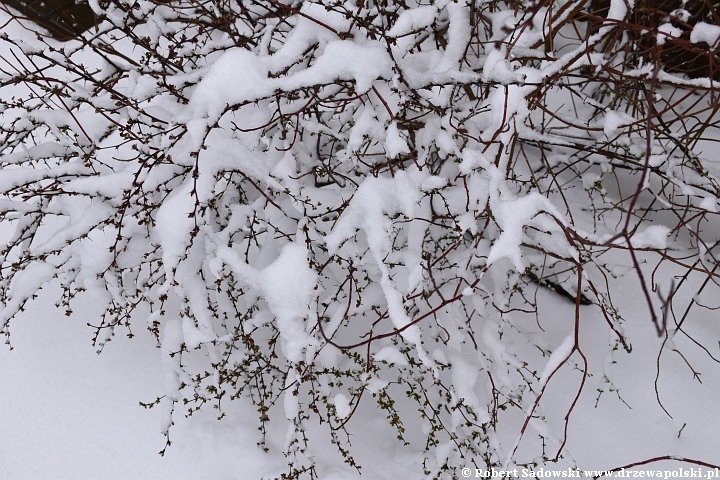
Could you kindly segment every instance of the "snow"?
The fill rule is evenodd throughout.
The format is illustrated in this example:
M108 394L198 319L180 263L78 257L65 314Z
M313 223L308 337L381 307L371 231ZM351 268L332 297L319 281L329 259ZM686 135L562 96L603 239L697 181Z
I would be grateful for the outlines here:
M482 77L484 81L495 81L504 84L512 84L520 81L520 77L513 71L510 63L506 58L506 50L503 48L492 48L484 63Z
M354 236L358 228L362 229L368 238L368 242L377 259L382 258L384 252L389 251L390 246L387 242L385 233L387 228L386 216L400 213L409 218L414 217L416 206L420 199L419 187L412 176L420 178L420 172L416 175L409 175L406 171L401 171L393 178L367 178L358 188L350 204L325 240L330 252L337 252L343 242Z
M239 48L226 51L216 60L205 74L193 93L188 106L188 111L178 119L184 121L198 120L205 117L210 125L218 120L226 107L251 102L269 96L277 90L290 91L319 84L330 83L336 80L355 80L357 92L363 93L370 89L373 81L379 78L392 78L391 61L382 45L377 42L369 42L361 46L353 42L336 40L326 44L323 52L312 66L293 74L277 78L269 77L273 57L263 57Z
M512 263L516 271L524 271L521 248L524 227L536 221L535 217L544 213L554 214L556 218L563 218L545 196L534 193L520 198L504 198L496 194L491 196L491 206L502 232L491 248L487 261L489 265L494 263L503 258L508 258Z
M68 175L76 175L80 176L90 174L90 172L81 164L73 163L56 166L52 168L16 168L3 170L3 174L0 178L0 192L6 192L21 185L39 181L57 176Z
M550 377L569 357L574 352L575 342L574 334L567 335L562 343L553 351L540 376L539 383L542 387L546 385Z
M631 242L634 248L645 248L664 249L668 248L667 243L668 236L670 235L670 230L668 227L661 225L650 225L641 232L636 234L631 237Z
M290 361L295 362L300 361L302 350L314 342L305 329L304 319L309 317L311 313L310 307L315 295L315 291L317 275L308 264L308 253L306 247L293 243L285 245L278 257L272 264L258 272L255 281L266 300L270 309L276 317L281 336L284 342L285 354Z
M163 263L167 273L166 288L169 289L174 280L174 270L176 269L190 244L190 233L194 226L194 219L190 216L195 209L195 200L191 194L194 181L186 181L181 187L176 189L172 194L163 204L158 211L156 217L156 232L163 251Z
M382 138L385 134L383 123L377 120L373 108L360 108L354 115L354 125L350 133L345 152L346 159L352 153L358 152L364 141L364 137L367 136L374 138Z
M480 401L475 392L476 383L481 372L477 365L472 363L457 353L453 353L451 359L451 371L456 394L459 401L461 398L465 405L469 406L475 411L480 412L482 408Z
M390 364L405 365L409 365L406 359L396 348L392 346L385 346L373 355L374 361L383 361Z
M304 320L311 314L310 306L316 293L317 274L308 265L308 252L304 246L293 243L289 243L284 246L279 255L272 263L263 269L257 270L245 264L236 252L226 247L218 248L216 260L226 264L245 282L257 290L266 300L270 310L276 318L282 341L283 352L290 362L299 362L302 358L302 350L316 342L306 331ZM219 275L219 267L215 263L215 273Z
M336 394L333 401L336 409L336 414L338 419L345 419L350 415L352 411L352 407L348 399L345 395L341 394Z
M50 281L56 273L56 269L51 265L47 263L35 263L14 277L10 285L9 300L0 305L0 331L6 331L8 320L22 308L24 303L41 287Z
M652 167L659 167L664 164L667 160L667 156L665 155L651 155L648 164Z
M190 318L186 317L182 321L182 338L185 344L188 349L194 349L204 343L212 342L216 338L199 329Z
M446 178L437 176L430 176L425 179L421 185L420 189L425 192L431 191L437 189L439 189L448 185L448 181Z
M281 48L265 59L271 72L276 73L293 64L310 47L317 44L324 47L331 42L337 40L337 34L321 25L311 20L311 18L323 23L338 32L348 31L351 21L339 12L335 10L326 9L322 5L314 3L304 3L300 9L303 15L297 17L297 22L287 40Z
M459 70L462 58L471 39L471 29L469 11L469 6L461 2L450 2L447 7L449 21L448 34L448 41L442 57L438 64L432 69L436 72L444 72L452 70Z
M134 339L118 338L98 356L89 341L90 332L84 321L95 317L97 310L91 301L77 307L73 317L67 317L51 303L48 295L35 302L13 325L13 350L0 349L0 391L3 407L0 411L0 424L3 434L0 440L0 477L11 479L98 479L131 478L171 479L184 478L232 478L233 472L241 471L251 478L260 478L283 464L274 462L256 446L255 426L242 421L216 422L211 414L186 418L181 414L175 416L171 434L173 444L162 458L158 453L166 442L161 430L162 413L158 408L144 409L137 402L150 402L166 393L161 353L150 335L137 335ZM46 293L56 293L54 287Z
M716 48L720 40L720 26L710 24L703 22L699 22L694 25L690 35L690 43L706 43L712 48Z
M611 0L610 5L607 16L607 20L615 20L622 21L627 17L628 11L633 9L635 3L634 0Z
M397 38L408 34L414 30L425 28L430 26L435 20L438 13L437 7L432 5L425 5L413 9L409 9L402 11L393 25L387 32L387 36Z
M161 359L165 378L165 399L163 403L163 415L161 429L163 433L167 434L171 426L173 420L172 415L174 403L181 399L180 390L182 382L183 373L181 365L182 346L184 341L182 324L178 319L173 319L166 322L163 329L161 345L162 347Z
M713 196L708 196L703 199L700 204L700 207L711 212L717 212L717 200L718 199Z
M545 7L479 5L444 0L416 8L390 3L388 13L362 2L297 4L303 15L265 19L255 32L240 20L227 27L259 40L238 48L237 37L216 29L203 45L182 41L175 54L194 58L163 79L189 99L188 104L159 87L155 59L142 71L122 62L92 65L130 103L117 105L112 95L74 78L71 98L98 107L114 119L101 118L85 103L70 112L46 104L0 111L10 128L27 128L40 121L37 137L1 156L0 240L23 240L2 260L0 321L15 316L7 328L14 350L1 349L0 478L274 478L286 474L288 465L310 461L319 480L360 478L343 460L348 447L368 478L443 478L442 466L475 467L477 461L534 464L545 469L608 468L672 452L675 458L715 459L719 390L712 310L698 310L713 295L700 268L688 271L662 258L680 250L681 261L711 263L710 250L689 248L714 235L716 165L702 157L708 171L696 172L656 139L647 153L640 134L625 127L637 122L619 96L609 109L582 85L572 86L584 101L569 108L555 73L587 66L596 70L614 57L600 52L602 36L622 26L633 2L612 0L607 22L582 45L544 42L553 12ZM597 255L578 238L609 238L622 223L626 184L638 181L592 150L605 141L634 158L650 153L651 177L637 207L654 198L667 207L666 191L656 189L659 170L670 179L663 186L681 192L699 225L691 242L670 227L668 212L649 212L630 240L646 278L684 278L675 306L694 310L666 343L656 337L623 241ZM160 53L175 20L172 6L140 3L133 14L150 16L137 30ZM532 110L538 83L560 119L578 120L592 128L568 133ZM602 291L584 293L607 310L569 302L554 286L573 292L581 263L585 288L593 279ZM718 27L700 23L693 33L696 42L718 43ZM41 52L41 43L11 21L6 26L31 42L25 53ZM140 55L130 37L112 41L131 60ZM625 355L608 323L634 343L633 355ZM660 27L659 44L678 31L668 23ZM536 142L551 142L548 158L538 159ZM134 124L127 138L116 133L116 122ZM646 66L626 72L628 80L649 74ZM116 26L124 21L119 9L105 11ZM569 435L558 463L548 460ZM569 240L560 225L577 230L578 239ZM70 300L60 287L83 290ZM352 20L344 9L373 24ZM90 342L101 320L98 344ZM272 419L258 428L258 415ZM47 58L63 58L56 48Z
M612 138L621 128L635 122L635 119L629 115L623 112L618 112L611 110L607 110L604 118L603 131L608 138Z
M285 391L283 397L283 405L286 418L293 422L297 417L300 411L299 399L294 393L293 388L297 380L297 373L292 370L288 372L285 382ZM293 430L293 424L288 427ZM287 450L287 442L284 449Z
M410 153L410 150L405 140L400 136L396 122L392 122L387 129L385 147L387 158L394 158L400 154Z
M251 420L255 410L247 405L238 422L227 418L219 423L209 416L185 418L178 414L171 432L173 444L162 458L157 453L165 442L159 431L159 410L139 408L138 401L147 402L164 393L159 351L150 337L140 335L131 340L120 338L99 357L89 343L85 324L64 316L49 301L36 302L13 327L14 350L1 350L0 390L3 394L3 408L0 412L2 462L0 472L4 478L132 478L267 478L282 467L283 460L256 448L257 436ZM665 368L662 386L665 403L672 403L674 413L683 412L678 428L654 407L652 380L654 358L650 355L638 365L635 352L611 366L621 376L617 380L623 399L635 408L630 409L609 400L605 392L596 408L593 394L582 398L575 412L570 432L575 460L588 469L616 466L670 451L681 457L713 459L714 447L708 440L718 426L711 412L716 410L718 396L693 386L680 368ZM365 450L364 474L380 479L402 478L407 474L419 479L423 474L406 463L407 455L372 436L380 424L376 410L370 410L365 416L350 420L364 426L354 442ZM546 307L550 318L560 319L572 315L573 306L560 302ZM563 396L549 390L544 412L547 416L560 409ZM602 334L598 318L588 318L584 341ZM621 302L629 315L638 304L631 289L626 289ZM655 341L649 336L635 347L650 353ZM85 316L92 315L90 304L75 313ZM683 423L688 423L679 440L676 432ZM336 478L327 469L321 480ZM43 445L43 455L39 457L34 448ZM644 327L634 324L630 330L641 332ZM670 356L662 359L678 366ZM561 351L562 340L552 354ZM597 450L598 441L608 447ZM592 427L592 439L586 433Z
M675 38L679 38L682 34L682 30L671 23L664 23L658 27L658 31L657 40L658 45L664 45L667 40Z

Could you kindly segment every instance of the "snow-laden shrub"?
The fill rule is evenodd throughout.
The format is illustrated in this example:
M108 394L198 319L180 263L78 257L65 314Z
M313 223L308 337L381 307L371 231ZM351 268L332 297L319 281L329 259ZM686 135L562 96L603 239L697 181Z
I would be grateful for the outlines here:
M506 2L498 1L295 1L90 1L98 17L97 27L65 45L33 34L24 39L1 37L7 48L0 78L0 222L13 232L2 245L0 324L10 343L11 318L48 282L60 282L64 293L58 304L71 316L74 303L88 297L104 306L104 317L91 322L98 351L118 332L131 336L146 328L157 337L167 374L167 392L155 402L165 408L168 445L173 416L215 408L222 419L224 404L248 396L258 409L261 446L272 422L290 425L284 442L289 478L317 475L313 454L318 431L326 433L345 462L357 467L349 440L357 410L379 407L397 441L423 450L426 476L452 478L460 466L491 467L574 465L563 456L576 399L612 385L610 377L589 378L588 361L580 335L586 312L600 312L611 339L604 352L633 349L611 296L613 277L633 275L647 316L639 320L670 341L716 285L718 163L704 156L716 136L717 99L711 79L688 79L665 72L659 55L638 54L638 42L658 44L674 31L669 23L640 31L627 22L632 2L613 0L604 20L588 22L583 1ZM573 400L562 423L544 426L540 408L545 390L560 369L576 370ZM572 301L576 317L533 319L543 298ZM674 300L692 275L706 276L699 293L673 310ZM653 265L674 264L683 272L676 281L654 278ZM421 435L407 435L409 425L420 425Z

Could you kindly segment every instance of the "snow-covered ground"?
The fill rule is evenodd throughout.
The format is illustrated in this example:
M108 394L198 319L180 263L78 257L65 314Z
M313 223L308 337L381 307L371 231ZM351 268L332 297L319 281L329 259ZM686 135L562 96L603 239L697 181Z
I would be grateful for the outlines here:
M91 302L67 317L53 306L50 288L12 324L13 351L0 348L0 478L14 479L69 478L206 478L265 479L282 473L283 457L277 444L266 454L257 447L256 412L250 405L234 406L231 415L218 423L209 410L187 419L178 414L171 434L172 444L163 458L157 453L164 446L159 409L143 409L138 402L149 402L164 393L160 354L151 335L141 333L131 340L120 336L108 344L100 356L90 346L92 331L86 324L95 318ZM587 388L571 418L567 453L584 469L608 469L664 455L674 455L716 463L720 457L720 378L716 364L680 338L675 340L695 369L703 373L699 384L678 354L666 351L663 355L659 389L664 406L674 418L670 419L656 403L654 385L659 340L654 333L630 278L617 299L628 320L625 332L634 340L632 354L616 353L617 364L611 366L619 393L627 406L606 390L595 407L598 392ZM350 421L354 450L363 467L363 479L421 479L418 453L374 437L373 430L385 424L383 413L370 407ZM557 421L571 404L580 376L568 369L562 377L554 379L540 407L547 418ZM573 305L544 291L546 309L541 312L541 323L560 333L572 323ZM354 471L344 468L330 446L319 473L323 480L356 478ZM591 358L596 336L608 336L600 315L586 312L583 341ZM712 338L708 345L718 347L715 318L695 319L693 331L702 339ZM677 462L661 462L639 468L665 469L691 466ZM591 374L602 376L602 365L591 364Z

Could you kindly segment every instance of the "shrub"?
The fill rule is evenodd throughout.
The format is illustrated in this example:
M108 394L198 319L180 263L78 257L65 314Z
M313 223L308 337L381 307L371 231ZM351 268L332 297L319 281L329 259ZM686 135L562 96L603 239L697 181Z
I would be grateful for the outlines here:
M349 442L353 413L365 403L379 406L400 443L421 442L427 476L449 478L461 467L543 466L562 459L574 406L591 382L613 385L611 378L588 379L589 360L579 336L585 315L599 311L613 337L605 351L632 350L611 294L614 277L634 275L647 316L645 323L667 342L684 328L716 286L718 166L701 155L716 139L718 105L712 78L690 79L662 64L662 42L683 35L675 21L690 14L678 10L651 25L633 23L632 4L612 0L604 17L589 22L584 2L388 2L176 1L91 1L98 25L65 45L41 36L1 39L9 46L2 75L1 128L0 222L14 232L1 249L0 326L10 342L9 322L46 282L59 282L64 292L58 303L71 316L74 302L89 297L105 306L103 317L92 324L98 351L119 332L131 336L146 328L159 340L168 377L167 393L155 402L167 409L164 431L169 444L173 416L215 407L222 419L224 402L247 395L257 408L262 446L269 421L288 421L286 478L317 475L308 427L320 423L345 462L357 468ZM562 368L580 371L563 425L553 425L556 436L522 440L549 383ZM526 313L538 315L538 301L564 298L576 306L563 341L544 331L548 318L528 324ZM686 42L712 60L720 26L698 22ZM681 271L673 282L653 278L661 263ZM424 439L408 438L405 427L421 423ZM521 418L522 429L507 440L511 418ZM700 295L688 284L702 275ZM672 307L685 290L681 314ZM520 458L516 453L521 440L529 446Z

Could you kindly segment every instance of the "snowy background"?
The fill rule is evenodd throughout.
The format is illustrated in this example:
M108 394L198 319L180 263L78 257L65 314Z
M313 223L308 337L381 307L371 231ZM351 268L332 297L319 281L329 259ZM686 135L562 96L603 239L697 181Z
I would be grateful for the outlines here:
M283 472L281 445L276 445L266 454L257 447L256 412L249 406L232 406L234 415L219 422L204 411L187 420L178 415L165 458L156 453L164 446L160 410L139 407L164 393L160 353L151 337L141 334L132 339L117 338L98 357L90 343L92 331L85 323L96 317L90 304L69 318L42 296L13 323L13 351L0 350L0 386L2 390L0 416L0 477L9 479L72 478L164 478L249 479L270 478ZM696 369L706 373L699 384L678 355L664 354L660 389L663 403L674 418L670 420L657 404L654 387L657 353L661 343L648 326L647 316L632 280L627 280L624 297L617 299L628 318L627 334L637 339L631 355L617 355L618 363L612 366L617 388L627 406L617 400L615 393L605 392L595 407L597 392L586 391L573 414L568 451L582 469L608 469L659 456L674 455L710 462L717 461L720 449L720 381L715 364L700 356L690 359ZM375 426L379 432L385 421L382 413L369 408L351 419L358 461L364 466L362 478L395 480L422 478L418 453L396 445L391 438L384 443L372 434ZM552 386L543 405L547 417L564 415L580 376L569 374ZM541 319L546 323L571 326L574 307L568 302L547 293ZM321 477L325 480L359 478L351 469L339 468L330 446ZM588 314L585 335L608 335L599 315ZM698 319L700 337L718 338L713 318ZM677 462L657 462L643 469L691 467ZM602 370L595 364L592 372L598 376Z
M257 411L246 398L224 404L226 418L219 422L210 407L188 418L176 412L165 456L157 454L165 446L163 410L139 406L166 394L167 377L156 339L141 328L131 340L119 332L99 356L92 345L93 327L104 307L86 295L69 316L54 304L60 292L54 279L42 288L37 299L13 319L10 328L13 349L0 348L0 478L14 479L69 478L188 478L249 479L272 478L287 470L281 440L288 426L281 411L275 412L267 453L258 447ZM708 351L695 348L690 339L678 333L668 344L656 335L635 276L613 280L614 302L625 318L624 335L632 340L632 353L604 351L615 339L596 307L582 306L581 344L590 361L588 384L572 412L564 458L585 470L603 470L657 457L672 455L707 462L720 462L720 368L720 337L717 310L696 310L685 330L703 341ZM385 414L371 402L362 403L347 425L353 452L366 479L422 479L422 429L417 425L406 425L410 445L404 447L387 435ZM554 350L562 351L563 342L573 330L576 306L548 289L538 289L538 321L545 329L545 341ZM283 269L299 258L287 247L261 274L236 262L230 248L217 254L241 276L250 275L270 302L305 279L283 278ZM560 426L576 395L581 375L567 365L552 379L538 409L549 425ZM340 461L334 446L329 443L314 451L320 480L356 479L359 475ZM222 103L210 74L203 90L198 88L189 108L194 114L218 116L220 112L207 111ZM343 71L366 90L384 67L369 57L363 63L348 62ZM341 222L328 244L336 249L364 217L363 210L351 212L346 236ZM522 429L522 417L508 417L499 438L510 445ZM9 36L22 36L28 33L0 11L0 24ZM237 102L258 94L259 84L251 82L234 92ZM545 424L531 422L531 432L555 439L563 432L543 430ZM407 146L393 141L397 127L389 132L386 148L398 155ZM691 466L666 460L647 466L653 470ZM664 266L654 275L664 281L683 271ZM683 291L689 301L691 292L704 279L692 277ZM238 64L259 60L244 52L228 60ZM603 375L612 373L612 386L600 392ZM536 316L516 314L516 321L534 324ZM342 51L332 52L335 58L372 53ZM287 338L288 356L299 355L301 345L294 354L293 338ZM181 217L170 202L162 215ZM159 234L172 239L173 230ZM3 241L11 232L0 232ZM313 78L311 83L330 79Z

